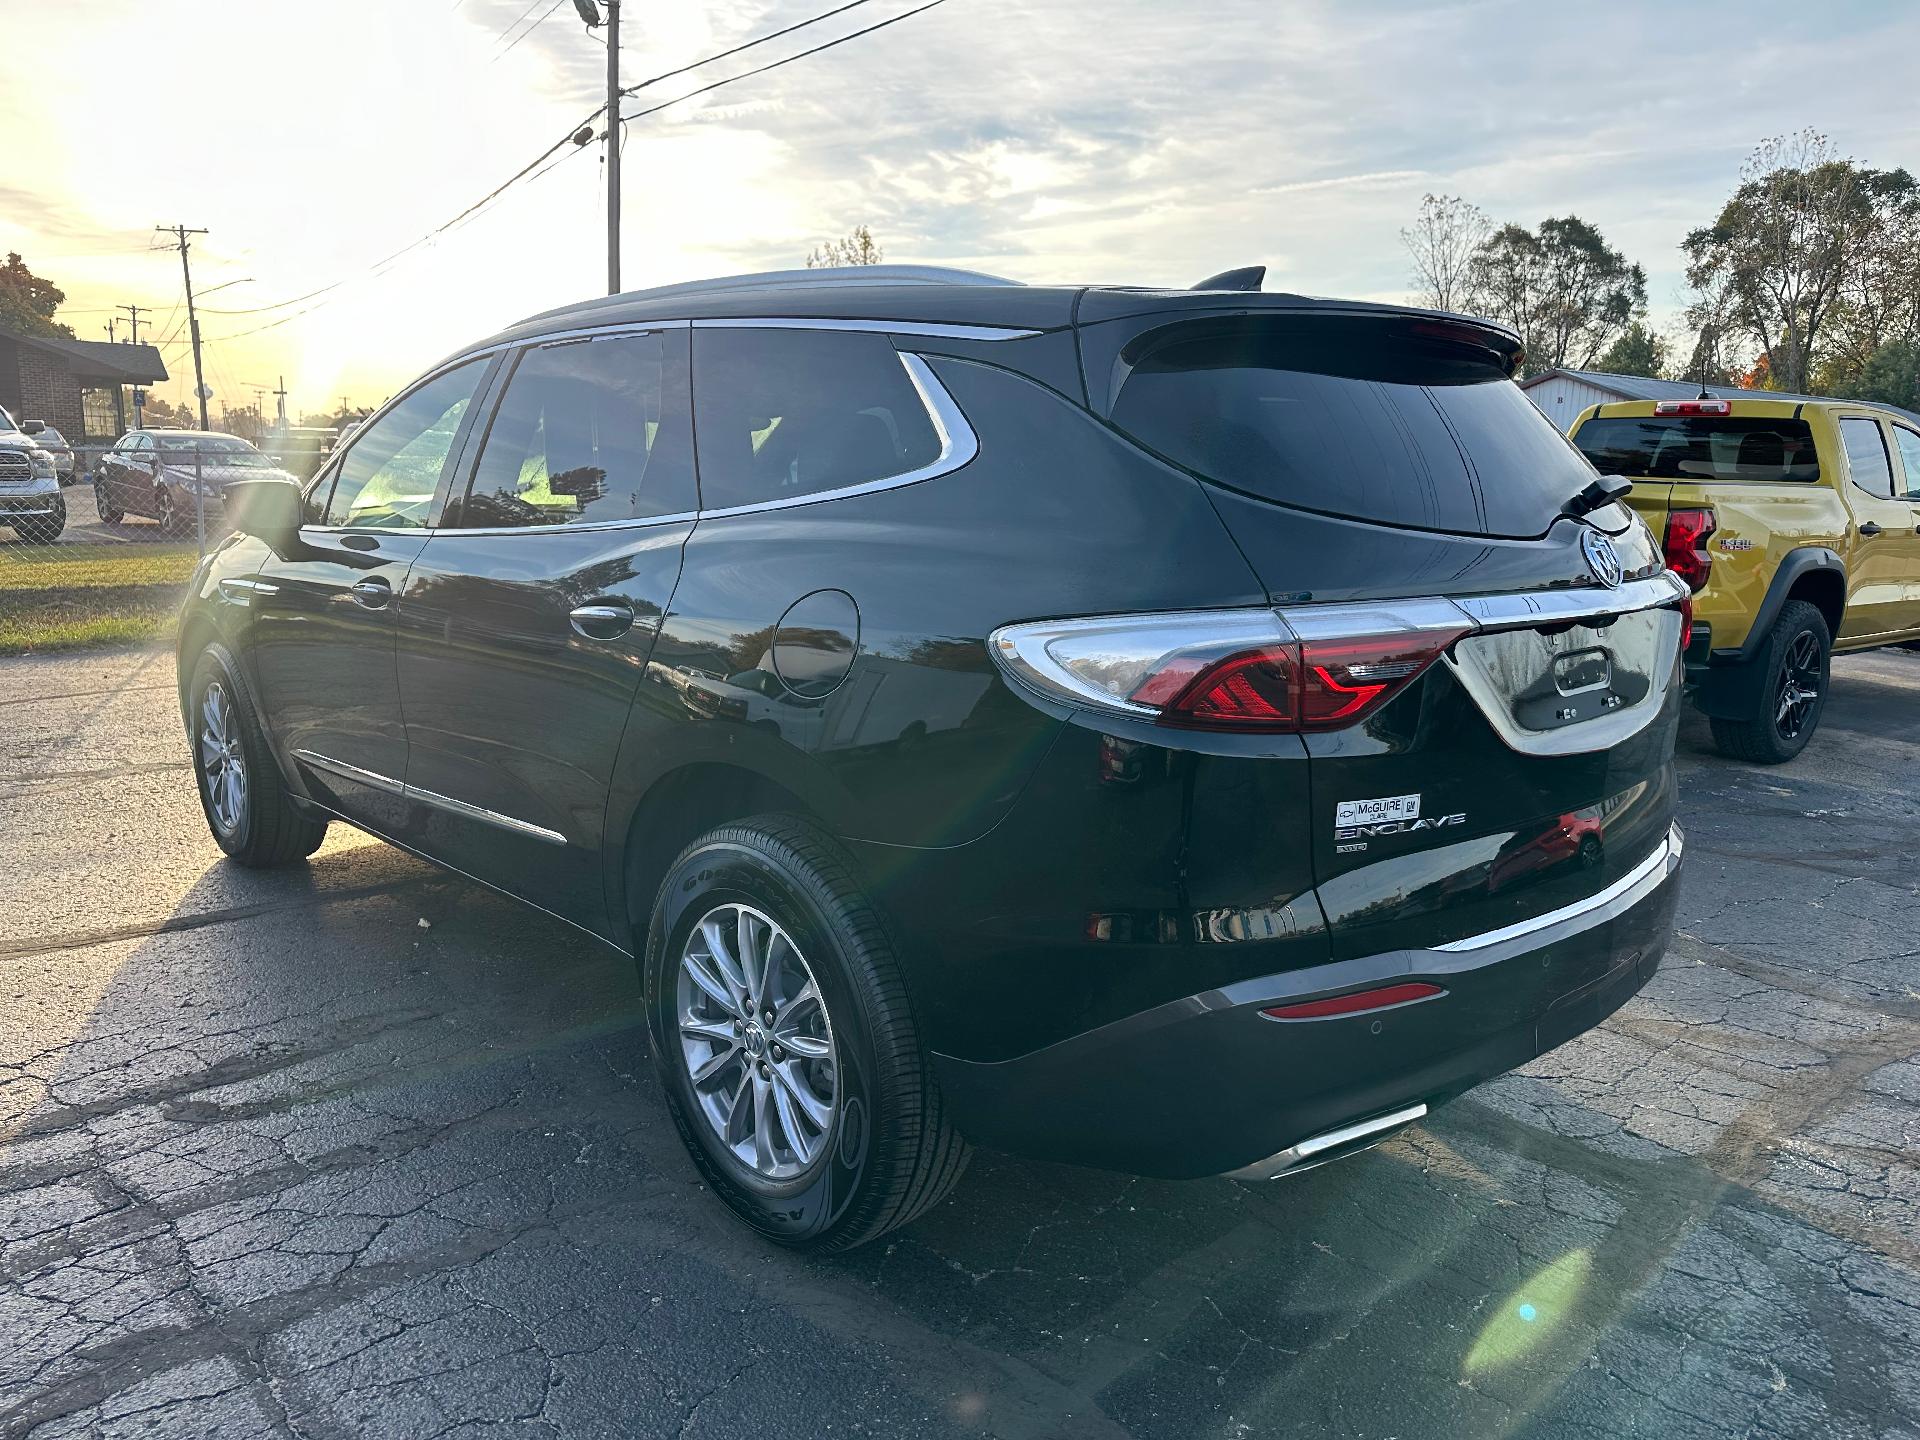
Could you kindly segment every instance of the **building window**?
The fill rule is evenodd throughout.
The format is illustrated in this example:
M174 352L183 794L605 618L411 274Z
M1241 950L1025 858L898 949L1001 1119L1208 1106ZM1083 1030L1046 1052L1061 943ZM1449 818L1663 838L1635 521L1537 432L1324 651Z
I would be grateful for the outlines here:
M121 421L117 402L118 394L116 388L86 388L81 390L82 438L84 443L111 443L121 434Z

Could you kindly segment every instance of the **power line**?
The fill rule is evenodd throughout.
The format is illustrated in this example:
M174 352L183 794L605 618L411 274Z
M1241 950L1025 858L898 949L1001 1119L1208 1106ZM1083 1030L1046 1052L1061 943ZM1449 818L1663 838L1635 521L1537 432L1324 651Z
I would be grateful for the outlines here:
M258 314L283 309L325 296L353 280L378 275L415 250L468 221L521 181L540 177L579 150L551 158L573 143L583 127L608 112L604 104L518 171L450 219L369 266L363 274L349 275L298 297L249 310L227 310L223 314ZM917 7L803 51L720 80L651 107L616 117L621 124L658 113L680 103L829 50L935 8L946 0L929 0ZM633 94L661 81L717 61L854 8L870 0L850 1L774 32L624 88L621 95ZM215 338L222 342L269 330L317 309L320 305L309 305L305 309L253 329Z
M496 63L550 18L566 0L555 0L550 8L495 55L490 59L489 64Z
M710 84L657 105L618 117L621 123L646 117L730 84L759 75L820 53L898 23L943 4L946 0L928 0L916 8L811 48Z

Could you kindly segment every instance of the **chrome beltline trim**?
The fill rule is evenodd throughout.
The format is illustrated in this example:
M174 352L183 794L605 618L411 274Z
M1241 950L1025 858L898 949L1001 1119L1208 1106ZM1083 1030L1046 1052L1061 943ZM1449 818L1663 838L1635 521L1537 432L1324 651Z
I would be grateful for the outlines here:
M1668 834L1653 851L1624 876L1590 896L1541 915L1494 930L1428 948L1449 953L1472 952L1535 934L1581 918L1631 894L1637 901L1640 892L1650 892L1666 881L1681 852L1683 841L1677 825L1671 825Z
M542 826L401 782L391 777L340 761L308 749L297 749L292 752L295 758L316 768L387 793L534 838L550 844L566 845L566 836Z

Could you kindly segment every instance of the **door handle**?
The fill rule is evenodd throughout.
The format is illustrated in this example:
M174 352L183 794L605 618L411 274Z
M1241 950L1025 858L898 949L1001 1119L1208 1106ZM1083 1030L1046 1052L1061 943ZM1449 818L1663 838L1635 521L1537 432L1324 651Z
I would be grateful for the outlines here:
M1858 526L1858 532L1861 536L1870 538L1882 534L1882 528L1877 522L1869 521Z
M351 593L355 602L367 609L383 609L391 602L393 595L391 583L383 577L369 577L356 582L351 587Z
M584 604L572 609L569 614L570 623L575 631L588 638L608 640L622 636L632 627L635 617L632 607L624 602L613 601Z

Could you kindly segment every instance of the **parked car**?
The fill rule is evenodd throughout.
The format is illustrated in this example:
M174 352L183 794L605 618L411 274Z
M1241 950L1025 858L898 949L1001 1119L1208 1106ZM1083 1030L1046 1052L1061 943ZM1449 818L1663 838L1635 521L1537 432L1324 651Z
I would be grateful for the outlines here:
M1685 589L1641 522L1512 383L1520 341L1501 327L1425 311L1240 291L1032 287L913 267L737 278L596 300L537 316L455 354L373 416L306 488L247 484L234 494L242 530L198 575L179 628L180 699L213 838L244 865L296 861L340 818L526 901L637 957L656 1063L683 1140L720 1197L753 1227L794 1246L845 1249L900 1225L947 1193L973 1144L1155 1176L1272 1178L1363 1148L1600 1021L1647 981L1668 942L1681 859L1672 769ZM1498 864L1533 841L1539 864Z
M0 526L9 526L18 539L34 543L51 543L59 538L66 524L66 506L60 491L55 458L24 430L4 408L0 408Z
M102 521L117 525L129 514L154 519L168 536L191 536L203 522L210 536L225 530L224 499L227 486L237 480L276 479L289 483L295 478L241 438L217 432L160 429L130 431L101 456L95 469L94 490L97 513Z
M75 454L63 435L58 429L40 420L22 421L21 430L41 448L53 456L59 484L63 487L73 485L75 478Z
M1695 591L1686 666L1690 690L1723 754L1770 765L1793 759L1813 735L1827 699L1830 655L1920 639L1920 416L1853 401L1740 398L1611 403L1586 411L1570 432L1575 443L1600 471L1632 479L1631 504L1663 538L1668 563Z

